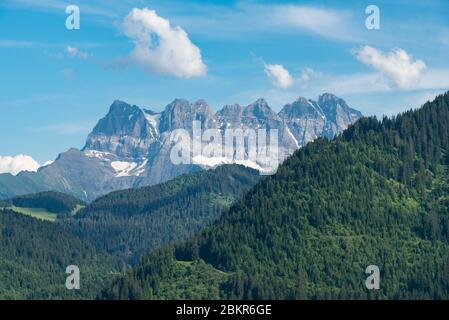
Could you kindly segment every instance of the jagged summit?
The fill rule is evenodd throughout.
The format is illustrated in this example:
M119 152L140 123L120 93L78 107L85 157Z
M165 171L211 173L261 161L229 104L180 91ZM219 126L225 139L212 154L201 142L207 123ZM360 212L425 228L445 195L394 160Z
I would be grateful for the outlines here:
M136 157L147 158L149 153L158 153L157 149L167 144L167 137L173 130L180 129L192 130L193 121L200 121L202 129L217 128L222 130L230 128L277 129L279 132L282 157L288 155L296 149L319 136L332 137L362 116L360 112L349 107L344 100L330 93L324 93L318 98L318 102L300 96L293 102L285 105L279 113L273 111L266 100L261 98L246 106L242 106L238 104L227 105L215 113L204 99L200 99L194 102L178 98L169 103L161 113L146 110L119 100L114 101L108 114L97 125L89 136L84 150L94 150L114 154L120 157L132 158Z
M227 105L215 113L204 99L200 99L194 102L178 98L169 103L161 113L150 112L116 99L107 116L101 120L89 136L84 150L90 150L104 152L115 155L133 163L138 167L146 161L143 170L139 170L139 174L144 175L148 174L147 166L153 166L156 162L159 170L170 176L172 171L166 169L171 166L169 159L170 142L168 138L173 130L184 129L191 132L194 121L199 121L203 130L213 128L222 130L236 128L257 130L262 128L278 130L279 136L280 158L284 159L296 149L320 136L331 138L359 118L361 113L349 107L344 100L330 93L325 93L319 97L318 102L302 97L291 103L285 105L279 113L274 112L265 99L261 98L246 106L242 106L238 104ZM201 162L197 164L208 166L215 161ZM259 168L259 164L254 164L255 168ZM128 174L135 174L131 169Z
M284 106L280 112L281 117L292 118L304 117L313 118L321 117L325 116L321 109L317 106L315 102L307 99L303 97L299 97L297 100Z
M202 130L219 129L223 136L226 129L273 129L278 131L278 159L282 161L300 147L320 136L333 137L359 118L361 113L349 107L343 99L328 93L319 96L318 102L301 97L291 103L285 105L279 113L274 112L266 100L261 98L246 106L235 104L225 106L215 113L204 98L193 102L183 99L175 99L159 113L116 99L111 105L107 114L99 121L87 138L85 146L81 151L74 149L62 153L54 163L42 168L36 173L28 173L20 176L27 179L27 194L31 191L45 191L47 185L50 190L66 192L87 201L109 192L120 189L158 184L182 174L223 164L236 163L236 159L224 157L194 157L190 164L175 165L170 159L170 154L173 143L170 139L171 133L177 129L184 129L192 135L192 121L200 121ZM238 162L258 170L265 170L264 164L256 161Z
M243 115L248 117L263 118L273 118L277 117L277 114L272 110L268 104L265 99L261 98L246 107L243 112Z

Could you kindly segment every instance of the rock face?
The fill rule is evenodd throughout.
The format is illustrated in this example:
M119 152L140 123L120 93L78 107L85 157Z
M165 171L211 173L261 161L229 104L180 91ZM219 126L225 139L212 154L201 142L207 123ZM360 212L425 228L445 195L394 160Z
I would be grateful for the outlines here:
M263 98L245 107L238 105L228 105L214 113L205 100L200 100L194 103L181 99L175 100L158 113L117 100L111 106L108 114L100 120L88 137L85 146L81 151L73 149L63 153L51 164L41 168L35 173L21 173L15 177L8 175L0 175L0 199L32 191L54 190L74 195L88 202L113 190L157 184L168 180L182 174L227 163L238 163L264 171L264 163L256 161L238 161L230 156L192 157L191 163L175 164L171 161L170 156L174 143L171 136L175 130L184 129L193 139L194 121L199 124L202 132L208 129L218 129L224 138L226 129L240 129L244 130L275 129L278 133L278 156L280 162L297 149L320 136L331 138L345 129L363 115L359 112L349 107L344 100L326 92L318 98L318 102L300 97L295 101L284 106L279 113L275 113Z

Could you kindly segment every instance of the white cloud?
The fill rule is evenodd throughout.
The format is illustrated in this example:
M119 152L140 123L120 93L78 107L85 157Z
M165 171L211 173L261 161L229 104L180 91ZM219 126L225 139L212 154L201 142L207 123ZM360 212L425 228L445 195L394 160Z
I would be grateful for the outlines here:
M66 1L56 0L38 0L40 1L32 0L1 0L5 3L2 3L5 7L33 9L46 11L49 10L61 12L66 8L68 4ZM102 16L110 18L114 18L117 16L116 12L112 11L111 8L115 8L119 6L123 0L117 1L110 0L106 1L78 0L77 3L81 8L83 14L88 14ZM109 3L113 1L113 4Z
M87 133L89 131L89 127L85 125L76 123L61 123L59 124L48 125L44 126L35 128L32 129L33 132L50 132L63 135L71 135L83 133Z
M77 55L78 51L78 49L74 47L68 46L67 46L65 50L68 55L74 57Z
M315 78L319 78L323 77L323 73L315 70L309 67L307 67L303 69L300 75L300 79L303 81L307 81L311 80Z
M377 72L368 72L364 73L334 74L326 74L321 78L317 79L304 89L307 93L302 93L305 95L315 96L324 92L331 92L341 96L350 95L363 94L386 93L390 92L399 94L405 91L395 86L393 88L389 82L385 81L385 77L381 74ZM429 68L425 73L417 84L410 90L406 90L409 92L424 90L429 90L439 92L449 90L449 69L437 69Z
M36 172L40 166L38 162L35 161L32 157L25 155L17 155L12 157L10 156L3 156L5 157L0 156L0 173L10 173L13 175L17 175L19 172L24 171Z
M17 40L0 40L0 47L3 48L18 48L22 49L27 48L35 48L48 46L45 43L33 41Z
M89 58L93 55L92 54L82 51L75 47L69 46L68 46L65 48L65 52L71 57L79 57L79 58L84 60Z
M133 40L135 44L134 49L128 57L129 61L144 67L147 71L172 75L182 78L187 78L207 75L207 66L203 63L200 49L191 42L186 32L180 26L172 27L169 21L157 15L156 11L146 8L140 9L134 8L125 19L123 25L123 30L124 34Z
M354 31L351 31L346 22L350 18L347 13L340 11L305 6L291 5L278 5L276 6L272 6L270 12L272 23L292 28L303 29L327 38L331 38L343 40L352 40L354 36Z
M214 39L223 38L235 40L237 39L246 41L249 37L260 36L264 37L268 35L289 33L297 36L304 33L316 35L329 39L350 41L359 43L363 30L354 26L357 20L349 10L343 10L320 6L315 6L284 4L264 4L253 1L236 1L233 5L229 6L210 4L193 5L189 4L187 9L181 11L178 6L171 19L182 25L192 33L205 35Z
M404 50L402 49L395 49L388 53L384 53L378 49L368 46L363 46L363 47L355 51L355 55L359 61L370 66L381 73L391 84L402 89L410 89L416 87L426 71L426 64L421 60L417 60L413 61L413 57Z
M283 89L287 89L293 85L294 81L288 70L284 68L284 66L277 64L265 64L264 66L264 70L267 75L271 80L273 84L274 85Z

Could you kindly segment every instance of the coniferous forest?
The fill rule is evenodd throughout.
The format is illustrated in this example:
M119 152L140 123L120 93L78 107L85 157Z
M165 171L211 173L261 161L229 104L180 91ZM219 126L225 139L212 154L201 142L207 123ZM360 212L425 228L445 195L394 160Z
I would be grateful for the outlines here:
M213 170L184 175L166 183L151 187L119 191L100 198L86 207L82 201L67 195L55 192L46 192L17 197L0 202L0 207L7 208L0 212L0 238L2 246L0 250L0 299L93 299L100 293L107 280L119 273L135 261L140 254L153 247L167 244L175 240L184 239L218 219L221 211L225 209L260 179L258 171L235 165L226 165ZM80 290L69 291L65 287L66 267L70 265L80 266L80 272L83 276L83 283L88 284ZM13 211L16 207L33 208L41 208L57 214L57 220L52 223L24 216Z
M186 174L156 186L114 192L87 204L72 197L52 192L23 196L2 201L0 212L0 299L342 299L449 299L449 92L417 109L380 120L373 117L362 118L334 139L320 138L300 149L283 163L274 175L261 178L256 171L235 165L222 166L212 170ZM65 267L79 264L84 281L81 290L70 291L65 288ZM43 221L14 212L14 207L43 208L58 215L55 222ZM368 290L365 286L366 268L372 265L378 266L380 271L380 290Z
M0 210L0 299L94 299L106 281L115 272L121 271L124 266L118 259L98 251L89 243L81 240L72 234L63 230L53 223L36 219L8 210ZM64 273L69 265L78 265L82 276L82 284L79 290L67 290L65 284L68 274Z
M107 312L128 317L140 307L148 318L214 319L219 318L290 318L308 309L359 316L389 313L388 307L400 307L402 314L434 311L449 299L449 0L380 0L376 1L302 0L0 0L0 304L11 304L14 315L31 308L16 308L21 304L43 305L46 314L85 316L91 304L100 307L103 318ZM62 314L54 310L52 300L83 300L64 304Z
M42 192L34 194L26 195L22 196L18 196L6 201L6 202L18 207L33 208L39 208L46 209L47 211L59 214L67 214L71 213L79 206L81 207L86 205L84 202L72 196L63 193L57 192Z
M449 293L449 92L427 103L421 109L409 111L392 118L385 118L380 121L372 117L361 119L333 140L319 139L302 148L281 165L276 174L265 178L221 216L218 222L189 239L164 248L151 251L144 255L132 271L114 279L101 295L106 299L188 299L192 298L255 299L448 299ZM372 291L365 288L365 268L374 264L380 268L380 289Z
M114 192L98 199L88 206L80 210L77 214L57 221L62 227L72 232L81 238L88 240L99 249L119 257L128 262L135 262L141 254L153 247L160 246L178 240L187 238L218 219L222 211L227 208L246 191L256 184L260 177L257 171L236 165L225 165L209 171L202 171L190 174L182 175L168 182L154 186Z

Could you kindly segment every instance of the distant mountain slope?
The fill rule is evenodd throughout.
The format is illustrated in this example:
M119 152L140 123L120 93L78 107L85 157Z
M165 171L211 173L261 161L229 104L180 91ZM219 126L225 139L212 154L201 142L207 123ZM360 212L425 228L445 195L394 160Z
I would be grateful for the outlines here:
M220 292L219 297L241 299L449 299L449 92L428 103L418 110L411 111L380 122L374 118L361 119L333 141L320 139L299 150L282 165L274 176L267 177L225 213L217 223L198 235L172 248L150 253L142 258L133 273L114 281L103 296L109 298L160 298L188 296L189 292L200 292L194 288L184 286L189 279L177 277L173 272L179 269L176 260L204 260L209 266L230 273L229 277L211 282L210 292ZM365 268L371 264L380 267L380 290L369 291L365 286ZM204 291L200 298L209 298L213 295ZM173 288L171 292L159 288Z
M0 200L20 195L52 190L66 193L88 202L116 190L153 185L167 181L182 174L210 168L218 165L237 163L261 170L267 170L266 165L261 160L239 161L228 155L207 157L202 154L193 158L190 164L175 164L169 159L174 143L170 138L175 129L185 129L192 136L193 121L200 121L202 130L218 129L223 137L225 129L255 129L278 130L279 150L278 159L282 161L300 147L320 136L332 137L361 117L361 113L351 108L342 99L327 93L319 97L318 102L301 98L283 108L281 112L275 113L264 99L260 99L245 107L238 105L226 106L214 113L205 100L199 100L194 103L181 99L176 99L165 107L162 113L158 113L118 100L112 104L107 115L101 119L89 135L83 150L71 149L60 154L52 164L41 168L35 173L23 172L15 176L8 174L0 174Z
M81 238L86 239L98 247L120 257L133 260L148 249L177 240L184 239L218 219L222 210L227 208L248 190L257 183L260 177L257 171L237 165L225 165L212 170L182 175L168 182L154 186L114 192L98 199L85 208L79 211L76 216L58 221L60 224Z
M121 268L116 259L96 251L92 246L69 233L53 223L42 221L9 211L0 209L0 299L94 299L106 279L111 276L112 271L118 272ZM81 286L80 290L66 290L65 283L67 275L65 271L68 265L79 265Z

